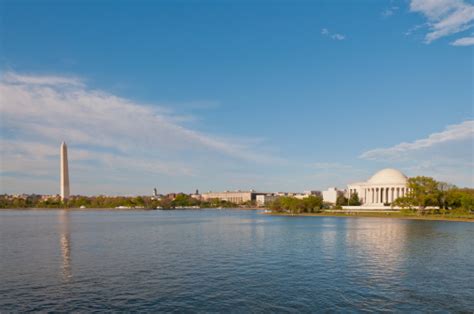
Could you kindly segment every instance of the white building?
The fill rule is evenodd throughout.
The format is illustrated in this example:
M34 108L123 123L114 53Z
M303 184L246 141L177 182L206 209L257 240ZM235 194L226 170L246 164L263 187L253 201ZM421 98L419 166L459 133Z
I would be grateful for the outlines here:
M230 202L237 204L242 204L251 201L255 201L257 195L266 194L264 193L258 193L252 190L248 191L237 191L214 192L202 193L202 200L207 201L213 199L217 199Z
M257 195L256 198L256 202L258 206L265 206L279 198L279 196L272 194L263 194L261 195Z
M325 191L322 192L323 200L325 202L331 203L332 204L336 204L338 196L343 195L344 193L344 192L339 190L335 187L330 187L332 188L329 188Z
M394 169L388 168L380 171L375 174L366 182L360 182L348 185L348 197L350 198L353 193L357 193L362 204L370 206L372 205L379 206L390 203L396 200L397 198L405 196L408 192L407 183L408 178L401 171Z
M303 192L303 194L313 196L322 196L322 195L321 191L317 190L307 190Z
M303 193L297 192L278 192L273 194L277 196L282 196L291 197L299 199L304 199L310 196L321 196L321 192L320 191L310 190L312 191L307 190L309 191L304 191Z

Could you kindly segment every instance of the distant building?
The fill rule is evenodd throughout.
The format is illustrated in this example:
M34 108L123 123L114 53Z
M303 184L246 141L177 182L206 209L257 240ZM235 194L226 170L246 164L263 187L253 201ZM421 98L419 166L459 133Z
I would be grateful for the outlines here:
M153 190L153 194L151 198L151 199L156 200L161 200L163 197L163 195L158 193L158 192L157 188L154 188Z
M198 193L200 192L199 191L197 188L194 194L190 194L190 197L197 200L201 200L202 199L202 195Z
M301 193L291 193L293 194L292 196L298 199L304 199L310 196L321 196L321 192L316 190L308 190Z
M337 200L337 199L339 196L344 194L344 191L339 190L335 187L332 187L322 192L323 200L325 202L333 204L336 204Z
M299 199L303 199L308 197L311 196L321 196L321 192L319 191L312 190L310 191L304 191L303 193L297 192L278 192L274 194L277 196L282 196L291 197Z
M302 193L293 193L293 195L290 195L293 197L298 199L302 199L306 198L310 196L310 194Z
M262 194L256 196L256 204L259 206L266 206L280 197L281 196L279 196L272 194Z
M166 198L172 201L176 199L175 198L179 195L184 193L169 193L167 194L166 194L165 198Z
M267 193L258 193L252 190L250 191L233 191L217 192L213 192L203 193L201 196L203 201L207 201L213 199L217 199L230 202L237 204L242 204L249 201L256 201L257 195L264 195Z
M305 193L303 194L314 196L322 196L322 192L317 190L308 190L303 192Z

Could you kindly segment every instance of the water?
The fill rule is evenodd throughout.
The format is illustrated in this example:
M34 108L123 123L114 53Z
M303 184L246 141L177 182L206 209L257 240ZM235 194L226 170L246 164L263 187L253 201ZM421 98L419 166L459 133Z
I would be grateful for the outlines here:
M256 211L222 210L156 211L0 211L0 312L49 311L94 311L258 312L363 311L474 311L474 223L464 223L368 218L300 217L282 217L261 215Z

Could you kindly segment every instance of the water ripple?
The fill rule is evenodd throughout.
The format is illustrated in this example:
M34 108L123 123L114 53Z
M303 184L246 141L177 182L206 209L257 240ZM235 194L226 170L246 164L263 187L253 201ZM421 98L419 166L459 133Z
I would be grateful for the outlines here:
M473 261L474 224L365 218L278 217L261 215L254 211L125 211L115 212L93 211L0 211L0 283L0 312L36 312L40 311L63 312L106 312L129 311L258 313L263 312L346 312L350 311L391 312L472 312L474 308Z

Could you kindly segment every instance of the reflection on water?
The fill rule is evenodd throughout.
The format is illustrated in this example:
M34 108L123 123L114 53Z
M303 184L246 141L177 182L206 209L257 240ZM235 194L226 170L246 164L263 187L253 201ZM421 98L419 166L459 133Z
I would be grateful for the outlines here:
M64 282L68 282L72 279L71 258L71 239L69 227L70 222L69 211L65 210L61 210L58 214L59 219L60 241L61 254L62 258L61 271L62 278Z
M461 223L368 218L306 217L285 217L261 215L254 211L223 210L149 211L6 211L0 213L0 312L225 312L385 312L472 312L474 308L472 274L474 223Z
M346 232L346 242L351 259L364 265L371 265L372 272L374 267L384 272L388 275L389 272L395 272L402 266L402 262L406 251L408 224L395 220L365 219L353 219Z

